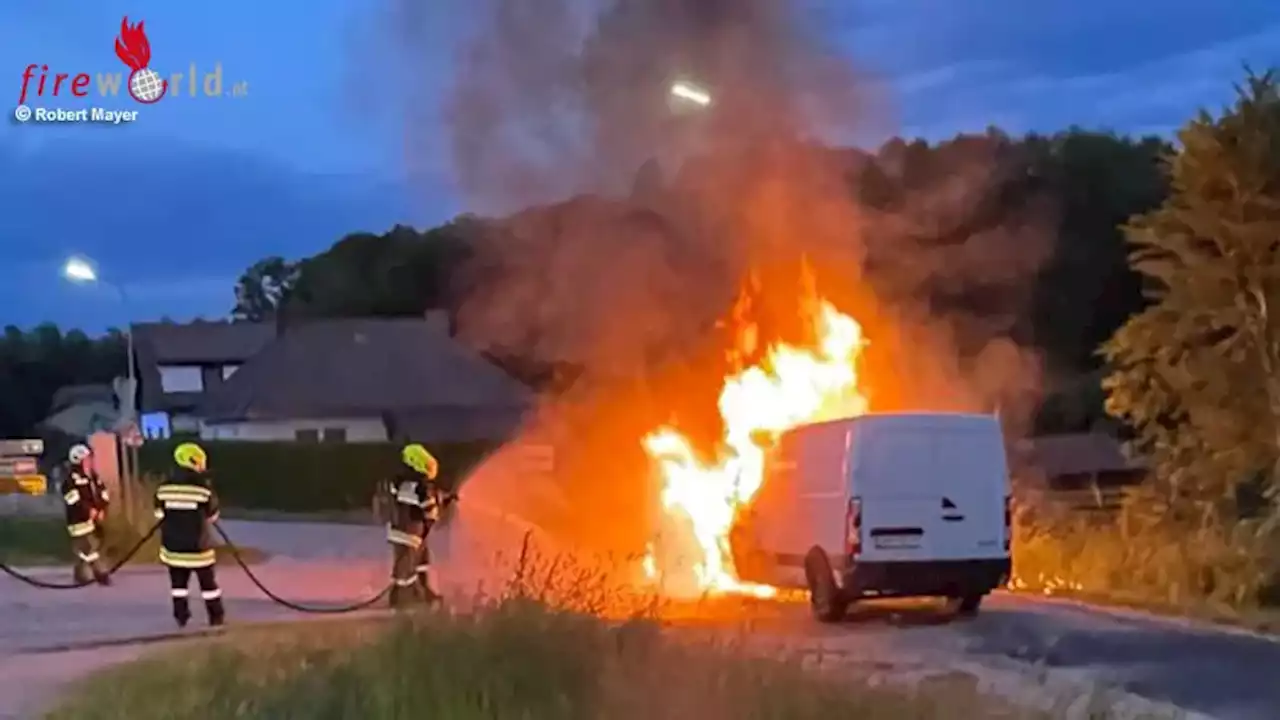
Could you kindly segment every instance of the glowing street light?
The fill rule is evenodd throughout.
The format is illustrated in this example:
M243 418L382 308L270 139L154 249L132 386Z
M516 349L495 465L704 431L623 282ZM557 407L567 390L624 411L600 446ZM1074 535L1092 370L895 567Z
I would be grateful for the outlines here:
M712 101L711 95L705 90L697 86L687 82L681 81L677 81L670 86L670 95L696 104L705 107L710 105Z
M72 282L79 284L97 284L105 286L117 293L124 308L128 313L129 299L123 285L113 284L100 279L93 262L87 258L79 256L72 256L65 261L62 270L63 276ZM127 344L127 377L129 382L131 394L135 392L134 387L136 383L134 338L131 329L131 323L126 322L124 333Z
M71 257L66 262L63 268L63 275L71 281L81 283L92 283L98 280L97 272L93 266L88 260L78 257Z

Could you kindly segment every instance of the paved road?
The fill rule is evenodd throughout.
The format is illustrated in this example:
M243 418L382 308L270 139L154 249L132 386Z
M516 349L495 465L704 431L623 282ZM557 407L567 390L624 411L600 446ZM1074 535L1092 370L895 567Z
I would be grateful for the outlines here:
M811 621L802 605L774 604L754 606L752 633L803 650L850 654L898 665L971 665L1005 672L1038 665L1056 676L1100 679L1142 696L1227 720L1273 720L1280 717L1280 643L1134 615L1108 613L1040 599L1005 595L993 597L975 620L955 621L926 604L862 609L840 626L821 626ZM44 704L63 683L92 668L134 656L136 648L107 648L54 655L28 655L29 650L80 642L172 633L165 578L153 569L121 573L115 587L68 592L37 591L0 578L0 718L18 717L19 711ZM369 596L384 585L388 569L381 529L367 526L229 521L224 525L235 541L276 554L276 558L254 569L277 593L302 602L338 604ZM464 593L498 581L505 571L493 559L495 547L504 547L509 559L518 547L524 528L473 515L463 517L456 536L435 545L446 589ZM274 620L298 617L263 598L240 571L221 572L230 613L234 620ZM470 542L462 535L483 535L484 543Z

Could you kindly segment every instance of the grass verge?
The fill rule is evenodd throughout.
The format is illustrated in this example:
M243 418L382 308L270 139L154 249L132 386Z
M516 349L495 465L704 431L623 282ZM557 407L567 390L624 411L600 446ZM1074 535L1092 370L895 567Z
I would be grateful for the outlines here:
M511 600L468 616L430 613L379 623L368 621L242 631L111 670L84 683L77 694L49 716L55 720L257 718L468 718L585 719L713 718L756 719L1042 717L1014 710L964 685L915 692L848 683L848 679L806 670L797 662L763 659L726 644L680 641L645 619L613 624L590 615L551 608L530 600Z
M60 519L24 516L0 516L0 562L11 565L30 565L68 562L73 555L65 526Z
M60 518L17 516L13 517L0 517L0 562L14 567L69 564L74 560L74 554L64 521ZM108 518L103 546L103 553L109 565L122 557L150 530L151 526L135 527L122 519ZM130 561L130 565L158 563L159 539L153 535ZM252 564L262 562L270 556L258 549L240 547L240 552L245 561ZM217 547L219 564L235 564L227 548Z
M1075 512L1042 500L1019 508L1014 517L1014 579L1010 586L1016 591L1074 599L1093 604L1139 610L1172 617L1190 618L1272 634L1280 634L1280 608L1274 584L1274 547L1259 546L1242 528L1217 528L1199 519L1155 512L1161 506L1147 495L1133 494L1112 514ZM1262 549L1261 556L1249 548Z

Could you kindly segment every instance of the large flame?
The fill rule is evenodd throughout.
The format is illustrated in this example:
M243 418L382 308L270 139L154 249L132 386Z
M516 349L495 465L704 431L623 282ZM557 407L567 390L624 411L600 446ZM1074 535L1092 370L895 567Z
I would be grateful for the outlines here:
M741 581L736 574L728 539L738 510L750 503L763 481L765 445L783 431L802 424L867 413L868 401L859 387L857 362L865 343L859 323L816 295L810 274L806 273L804 321L810 325L813 347L801 347L780 343L767 349L761 361L726 377L718 404L725 428L723 446L714 465L701 462L688 439L672 427L661 427L644 438L644 446L660 471L662 505L668 526L676 525L685 532L662 534L658 544L650 544L643 571L653 580L661 577L666 593L690 595L737 593L769 598L778 592L775 588ZM735 353L752 354L758 329L750 322L737 325L738 343ZM734 312L740 316L746 295Z

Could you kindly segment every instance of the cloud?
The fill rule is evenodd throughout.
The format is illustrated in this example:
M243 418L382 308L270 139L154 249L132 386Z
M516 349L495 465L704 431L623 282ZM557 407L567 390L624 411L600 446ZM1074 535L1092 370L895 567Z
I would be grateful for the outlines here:
M398 222L443 220L450 212L447 198L426 219L409 211L404 187L361 176L337 176L302 173L243 154L140 138L106 143L68 141L40 147L16 148L0 141L0 162L7 170L0 180L8 211L0 218L0 249L8 279L19 279L0 288L0 322L79 319L92 309L85 306L87 288L70 288L59 276L59 265L68 254L81 253L95 259L104 277L128 285L133 292L131 312L144 317L224 313L230 308L234 278L249 264L267 255L306 256L322 250L349 232L383 230ZM104 322L117 321L120 311L103 309Z
M1242 78L1246 63L1259 71L1275 60L1274 48L1280 45L1280 22L1257 31L1182 52L1164 53L1102 72L1071 73L1069 68L1055 72L1038 69L1028 72L1021 68L1037 66L1034 62L988 61L961 61L899 76L893 84L906 109L904 124L926 137L945 137L962 130L974 131L993 123L1011 131L1052 131L1074 124L1090 127L1104 127L1126 132L1166 132L1181 125L1202 107L1213 111L1232 100L1234 84Z

